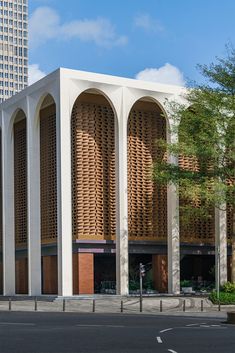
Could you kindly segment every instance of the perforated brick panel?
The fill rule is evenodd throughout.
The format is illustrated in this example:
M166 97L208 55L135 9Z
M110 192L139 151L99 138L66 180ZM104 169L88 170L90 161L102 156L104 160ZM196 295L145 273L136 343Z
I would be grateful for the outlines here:
M0 254L2 251L2 237L3 233L2 216L2 134L0 130ZM0 264L1 262L1 257L0 259Z
M72 182L73 188L72 199L73 209L72 213L73 219L73 239L114 239L116 230L115 193L115 133L114 114L111 107L104 97L92 94L83 94L76 102L73 109L72 116Z
M193 216L188 223L184 219L183 209L180 210L180 240L181 242L214 244L215 238L215 226L214 209L209 210L210 218L204 218L197 216ZM192 158L181 156L179 158L179 166L184 169L194 171L199 171L199 165L195 158ZM187 201L184 200L179 191L179 200L180 206L187 206ZM200 208L201 204L201 200L199 199L191 203L192 206L196 208Z
M128 122L128 218L129 240L166 240L167 236L167 191L165 187L161 187L155 184L152 177L153 164L162 153L158 148L156 144L156 140L161 138L166 139L166 122L156 104L149 102L138 102L133 108L130 114Z
M227 205L227 233L228 241L230 244L232 239L233 225L233 212L232 207L231 205Z
M15 237L16 247L21 246L27 246L27 157L26 134L26 119L24 119L14 124L14 184L15 206Z
M47 243L56 242L57 236L57 189L56 174L57 176L56 167L56 118L55 105L53 105L40 111L40 164L41 168L40 170L41 188L40 192L41 200L41 237L42 243Z

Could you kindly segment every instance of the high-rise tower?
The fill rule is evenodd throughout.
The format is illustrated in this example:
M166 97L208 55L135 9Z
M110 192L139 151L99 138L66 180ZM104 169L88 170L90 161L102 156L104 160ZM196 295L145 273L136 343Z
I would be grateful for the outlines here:
M25 88L28 83L28 0L6 0L4 1L0 1L0 102L10 97Z

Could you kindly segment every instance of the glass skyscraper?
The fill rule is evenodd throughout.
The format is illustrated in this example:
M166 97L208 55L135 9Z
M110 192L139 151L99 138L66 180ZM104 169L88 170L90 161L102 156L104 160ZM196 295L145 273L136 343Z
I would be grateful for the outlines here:
M0 1L0 102L10 97L25 88L28 84L28 0L7 0L5 1Z

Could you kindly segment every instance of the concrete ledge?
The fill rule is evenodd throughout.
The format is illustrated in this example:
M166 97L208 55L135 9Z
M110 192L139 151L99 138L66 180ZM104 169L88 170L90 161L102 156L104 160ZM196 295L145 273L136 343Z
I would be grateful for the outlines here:
M228 312L227 315L227 323L231 324L235 324L235 311L233 312Z

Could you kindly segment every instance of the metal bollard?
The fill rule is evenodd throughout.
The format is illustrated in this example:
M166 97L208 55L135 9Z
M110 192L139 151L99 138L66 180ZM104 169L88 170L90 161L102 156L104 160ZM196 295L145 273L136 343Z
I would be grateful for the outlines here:
M163 303L161 299L160 302L160 312L163 312Z
M124 309L123 304L123 300L121 300L121 312L122 314Z
M144 311L143 310L143 300L144 299L140 298L140 312Z
M218 310L219 311L221 311L221 304L219 299Z
M201 301L201 312L203 312L204 308L204 304L202 299Z
M67 311L66 310L66 302L64 298L63 300L63 312Z
M35 297L34 308L35 311L37 311L37 297Z
M93 301L93 305L92 312L95 313L95 298Z
M9 311L13 310L12 309L12 302L10 297L9 299Z
M185 312L186 308L186 301L184 299L183 304L183 312Z

